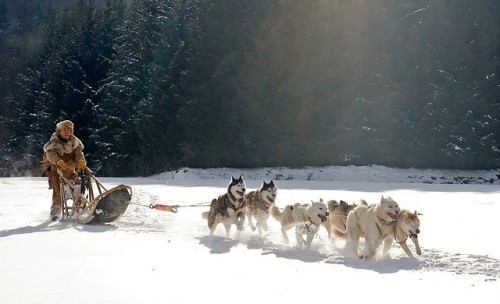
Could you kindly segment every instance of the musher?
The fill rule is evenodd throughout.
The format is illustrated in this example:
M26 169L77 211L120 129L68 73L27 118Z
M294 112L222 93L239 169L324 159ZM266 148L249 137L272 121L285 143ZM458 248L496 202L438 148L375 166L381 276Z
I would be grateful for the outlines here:
M84 145L77 137L73 135L74 129L74 124L69 120L65 120L57 123L55 132L51 136L49 141L43 146L44 155L42 163L45 172L49 178L49 186L53 191L52 200L52 204L50 212L50 216L52 220L60 219L62 210L62 205L60 189L60 183L57 170L60 169L63 176L69 180L74 180L77 176L76 172L85 169L87 163L83 153Z

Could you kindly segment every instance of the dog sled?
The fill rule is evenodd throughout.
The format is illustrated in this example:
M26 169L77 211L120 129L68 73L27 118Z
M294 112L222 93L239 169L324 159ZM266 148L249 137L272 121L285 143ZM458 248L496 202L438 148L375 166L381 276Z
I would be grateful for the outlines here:
M127 185L119 185L108 190L104 186L95 176L91 170L87 167L81 171L72 179L65 178L61 171L58 169L58 177L60 181L60 187L62 211L61 221L75 221L81 224L103 224L115 221L126 211L129 204L132 204L146 207L156 210L174 213L178 212L178 205L153 204L145 205L131 202L132 194L132 188Z
M60 188L62 208L62 220L72 221L73 220L81 224L103 224L115 221L125 212L132 198L132 187L125 185L119 185L108 190L104 186L95 176L89 168L79 171L75 178L70 179L65 178L60 170L58 170L58 175L60 182Z

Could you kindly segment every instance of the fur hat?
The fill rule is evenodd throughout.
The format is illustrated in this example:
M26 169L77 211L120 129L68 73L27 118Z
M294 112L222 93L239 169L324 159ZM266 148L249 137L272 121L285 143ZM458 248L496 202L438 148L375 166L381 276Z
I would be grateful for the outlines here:
M56 133L60 134L60 131L66 128L70 128L72 133L73 133L74 128L74 124L69 120L65 120L58 123L57 122L56 129Z

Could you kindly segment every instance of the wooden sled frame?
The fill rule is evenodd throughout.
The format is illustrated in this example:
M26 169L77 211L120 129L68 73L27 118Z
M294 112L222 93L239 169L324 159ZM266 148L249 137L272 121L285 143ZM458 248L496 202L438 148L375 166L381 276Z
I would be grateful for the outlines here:
M85 181L78 175L74 180L70 180L64 177L61 171L58 168L58 172L60 183L60 193L62 209L62 220L76 220L80 223L84 224L90 222L93 218L92 214L93 214L100 200L112 193L118 191L125 190L131 198L132 194L132 190L130 186L124 185L120 185L108 190L104 186L95 176L87 166L83 171ZM67 203L71 200L71 204ZM81 190L83 186L85 189ZM87 195L84 194L88 191Z

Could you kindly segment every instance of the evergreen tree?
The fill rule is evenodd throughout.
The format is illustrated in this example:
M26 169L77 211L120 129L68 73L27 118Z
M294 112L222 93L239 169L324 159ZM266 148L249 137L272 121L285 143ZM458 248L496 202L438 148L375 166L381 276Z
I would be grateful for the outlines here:
M149 0L147 1L134 1L124 24L120 29L120 37L115 45L116 55L113 60L113 68L104 87L106 98L99 111L99 115L102 126L96 133L96 143L101 149L100 154L103 173L117 176L126 175L144 175L163 171L175 164L177 153L175 145L178 132L175 119L176 109L175 99L176 91L175 77L179 72L177 66L177 57L183 45L179 35L178 20L182 2Z
M59 119L73 119L76 124L76 135L83 140L90 166L101 175L147 175L182 166L210 167L231 166L282 166L372 164L405 167L463 168L468 169L494 168L500 166L499 56L500 4L497 0L436 2L428 0L386 1L217 0L213 1L183 0L133 0L125 18L125 1L108 0L105 5L88 0L79 0L53 18L53 8L69 0L37 1L13 1L0 3L0 117L0 141L2 174L17 170L18 174L35 170L41 154L41 147Z
M494 97L494 92L498 92L498 88L494 88L495 77L490 81L489 76L492 68L498 67L498 54L494 49L498 42L498 26L493 26L494 14L498 14L498 4L493 1L485 1L480 3L464 1L463 5L451 7L445 3L435 3L422 13L419 30L413 29L409 35L410 42L408 52L411 56L406 60L413 69L414 78L409 82L418 89L414 93L419 98L415 100L423 110L420 121L416 124L415 141L420 153L420 165L438 168L480 168L492 166L498 159L498 141L493 132L498 126L498 111L493 111L498 101L498 95Z
M253 41L268 8L272 6L275 1L238 1L218 0L220 1L201 2L191 14L187 24L188 33L183 76L180 81L180 88L183 93L180 97L179 120L184 130L185 138L182 144L184 162L196 167L246 166L250 163L256 163L250 154L248 132L255 127L256 122L246 120L242 104L240 79L245 52Z
M43 143L47 141L57 122L64 119L71 119L76 125L75 133L84 143L91 142L89 138L94 116L93 108L100 102L100 82L106 77L106 73L109 68L109 61L106 57L112 50L111 42L114 37L110 37L105 29L102 11L96 7L93 1L78 0L73 7L56 18L45 35L44 44L40 51L19 79L19 87L22 88L21 98L13 101L11 108L16 110L13 116L17 118L9 127L12 135L8 145L9 151L14 155L18 155L26 170L35 171L38 167L38 161L41 157ZM85 151L90 156L93 152L93 147L90 143Z

